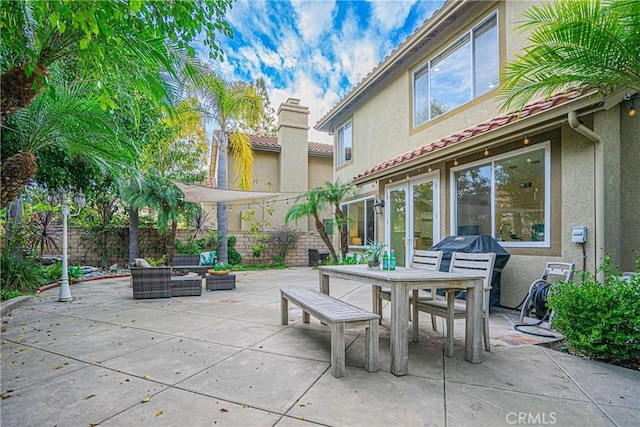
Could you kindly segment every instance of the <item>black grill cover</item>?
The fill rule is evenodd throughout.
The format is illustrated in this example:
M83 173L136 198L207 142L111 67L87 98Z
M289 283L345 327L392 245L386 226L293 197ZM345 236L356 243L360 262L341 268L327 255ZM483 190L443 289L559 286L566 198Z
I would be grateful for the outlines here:
M470 235L466 236L449 236L430 248L429 250L439 250L443 252L443 256L440 271L449 271L449 267L453 252L472 253L495 252L496 256L492 278L492 289L490 295L490 305L493 306L499 305L500 299L501 272L509 260L510 255L495 239L488 235ZM456 292L456 298L464 299L466 295L464 291Z

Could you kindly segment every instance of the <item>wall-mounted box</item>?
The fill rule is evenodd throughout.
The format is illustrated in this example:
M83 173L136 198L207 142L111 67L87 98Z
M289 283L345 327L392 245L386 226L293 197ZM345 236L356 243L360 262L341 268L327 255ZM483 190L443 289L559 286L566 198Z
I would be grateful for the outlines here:
M575 226L577 227L572 227L572 242L575 243L585 243L587 238L587 227L581 226Z

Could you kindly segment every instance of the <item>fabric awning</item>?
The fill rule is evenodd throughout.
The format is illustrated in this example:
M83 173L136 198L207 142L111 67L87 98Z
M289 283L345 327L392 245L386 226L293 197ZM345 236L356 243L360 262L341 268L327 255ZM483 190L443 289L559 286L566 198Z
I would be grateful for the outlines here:
M243 200L271 198L280 196L287 193L271 192L239 191L235 190L226 190L206 187L182 183L171 180L171 182L179 188L184 193L184 201L199 203L208 203Z

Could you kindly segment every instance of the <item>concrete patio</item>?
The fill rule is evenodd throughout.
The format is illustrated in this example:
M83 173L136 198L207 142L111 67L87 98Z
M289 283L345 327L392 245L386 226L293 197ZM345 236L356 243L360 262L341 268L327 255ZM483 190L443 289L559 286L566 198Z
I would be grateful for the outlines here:
M485 352L483 363L474 365L464 361L463 322L456 329L459 336L454 359L444 357L442 335L431 330L429 316L421 316L421 342L409 344L409 376L397 377L390 373L388 306L380 330L379 372L369 373L364 370L364 331L352 329L347 336L347 370L344 378L335 379L329 372L330 333L313 317L309 325L301 323L301 310L290 305L289 326L280 325L279 287L318 288L318 272L309 268L292 269L237 273L237 290L206 292L200 297L175 297L171 299L133 300L129 278L95 280L71 286L74 302L57 303L57 287L23 303L2 318L1 399L1 426L127 426L150 425L185 426L291 426L316 425L347 426L495 426L521 424L572 426L628 426L640 424L640 372L584 359L538 346L539 338L512 330L518 313L499 309L492 313L492 352ZM332 295L371 310L371 286L337 279L332 282Z

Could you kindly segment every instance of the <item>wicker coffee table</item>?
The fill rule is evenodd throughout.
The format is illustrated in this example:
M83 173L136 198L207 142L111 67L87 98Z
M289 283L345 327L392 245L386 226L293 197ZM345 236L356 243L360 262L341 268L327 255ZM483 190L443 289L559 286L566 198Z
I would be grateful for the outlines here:
M198 296L202 295L202 278L196 275L188 276L175 276L171 278L171 296Z
M205 275L206 287L207 291L224 290L236 290L236 277L234 274L218 275L212 275L208 273Z

